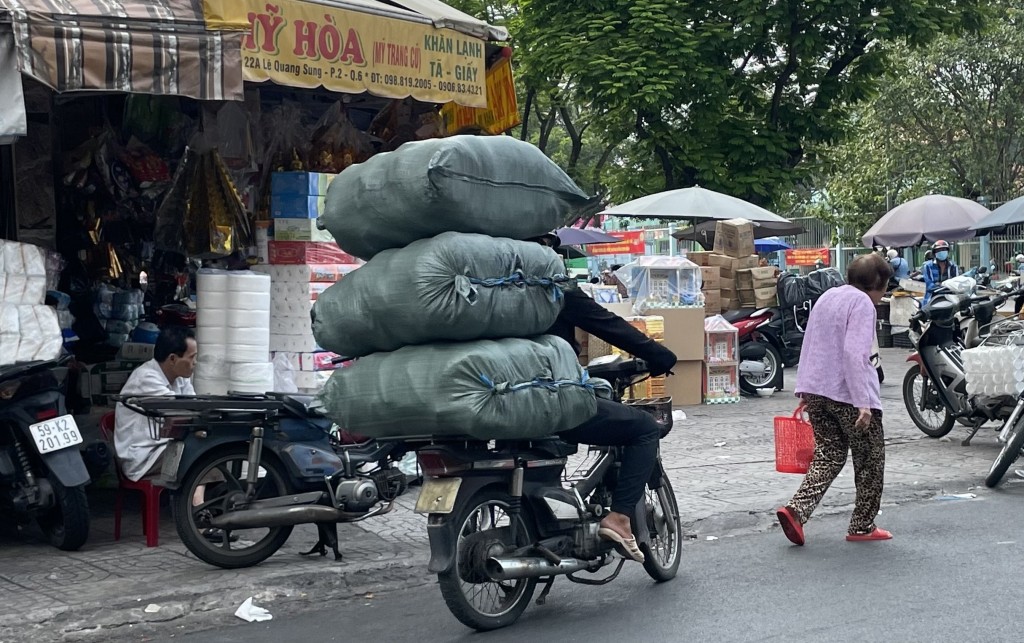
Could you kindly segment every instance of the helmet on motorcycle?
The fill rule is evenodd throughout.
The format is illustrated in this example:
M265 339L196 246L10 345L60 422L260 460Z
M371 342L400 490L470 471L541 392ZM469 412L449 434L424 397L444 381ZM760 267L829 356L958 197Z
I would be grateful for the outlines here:
M1024 262L1024 254L1017 254L1015 258L1015 261L1019 263Z
M887 253L887 256L890 260L895 258L898 256L898 252L894 249L890 249Z
M932 246L932 251L937 252L941 250L950 250L950 244L943 240L937 240Z

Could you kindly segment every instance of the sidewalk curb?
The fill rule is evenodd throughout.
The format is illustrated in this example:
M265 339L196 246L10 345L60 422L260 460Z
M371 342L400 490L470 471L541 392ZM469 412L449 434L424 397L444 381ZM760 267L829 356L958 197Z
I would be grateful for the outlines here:
M252 587L253 579L225 572L223 580L210 582L181 591L156 591L127 598L113 604L94 601L67 608L38 610L0 620L0 643L29 641L33 643L107 641L125 638L136 640L147 635L170 636L169 623L182 619L182 626L173 633L178 634L243 622L234 617L234 611L248 596L271 613L289 611L287 605L314 602L318 604L432 582L432 576L427 572L428 550L412 551L406 560L336 565L328 558L317 572L305 566L300 570L289 570L259 578L260 588ZM158 613L148 613L144 611L148 604L160 605Z

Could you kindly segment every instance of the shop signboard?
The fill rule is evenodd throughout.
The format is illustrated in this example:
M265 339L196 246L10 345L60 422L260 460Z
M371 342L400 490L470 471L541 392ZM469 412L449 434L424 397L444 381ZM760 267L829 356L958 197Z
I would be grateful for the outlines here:
M646 249L644 231L613 231L607 233L618 238L622 241L615 243L595 244L586 246L588 253L593 256L622 255L633 254L640 255L645 254Z
M830 252L828 248L813 248L809 249L790 249L786 250L786 266L812 266L820 261L827 266L830 262Z
M442 103L454 102L464 106L482 108L487 106L484 41L447 29L438 29L429 24L384 17L300 0L281 0L275 3L229 0L202 0L207 29L243 29L247 31L242 42L243 80L255 82L272 81L281 85L306 88L323 87L332 91L355 94L367 91L376 96L391 98L412 97L425 102Z
M495 135L500 134L520 124L521 120L519 114L510 58L506 56L501 58L486 71L487 108L464 107L453 102L445 105L441 110L446 132L450 134L468 126L476 125Z

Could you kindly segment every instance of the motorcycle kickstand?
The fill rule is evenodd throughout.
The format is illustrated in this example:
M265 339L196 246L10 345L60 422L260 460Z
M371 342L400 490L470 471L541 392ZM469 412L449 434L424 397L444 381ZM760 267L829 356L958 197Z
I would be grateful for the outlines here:
M535 602L536 605L541 606L545 604L548 595L552 587L556 577L554 576L549 576L546 580L543 588L540 595L538 597Z
M984 419L976 422L973 426L972 430L968 437L961 442L961 446L965 447L970 446L971 441L980 429L984 423Z
M300 555L305 556L310 556L314 554L318 554L322 557L326 556L328 547L332 550L336 561L342 560L343 556L338 547L337 523L316 523L318 531L319 538L315 545L307 552L301 552Z

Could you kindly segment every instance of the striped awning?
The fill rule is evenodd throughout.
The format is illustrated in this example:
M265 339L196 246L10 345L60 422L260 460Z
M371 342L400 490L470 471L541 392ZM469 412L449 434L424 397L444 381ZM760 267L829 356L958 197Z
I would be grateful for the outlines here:
M204 100L241 100L244 94L240 48L243 33L236 31L211 31L206 28L201 0L0 0L0 22L11 23L17 51L18 71L38 80L59 92L93 90L184 96Z

